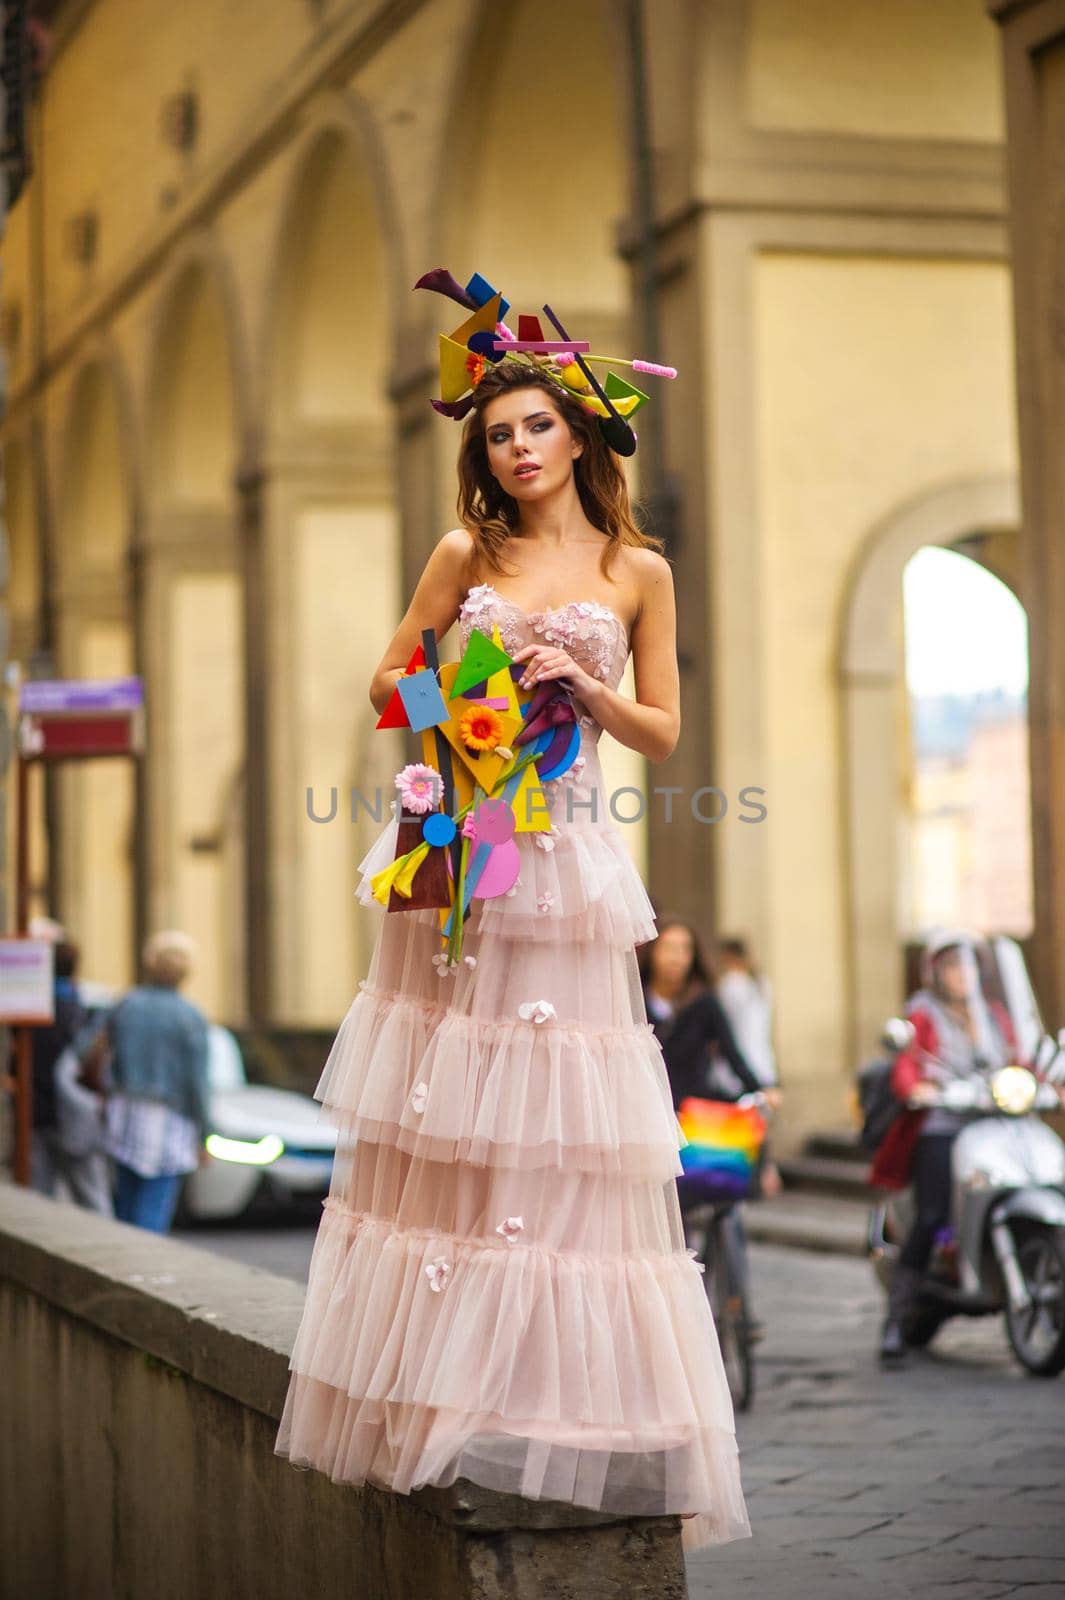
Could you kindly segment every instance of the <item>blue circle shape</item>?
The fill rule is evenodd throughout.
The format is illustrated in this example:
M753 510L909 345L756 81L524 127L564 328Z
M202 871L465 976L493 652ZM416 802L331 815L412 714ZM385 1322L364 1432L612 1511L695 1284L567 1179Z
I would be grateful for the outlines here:
M455 836L457 830L454 820L443 812L434 812L427 816L423 825L423 839L431 845L436 846L441 846L449 844Z
M504 353L495 351L493 345L498 336L495 330L480 330L470 335L467 341L468 348L475 353L480 354L493 363L497 363L504 358Z

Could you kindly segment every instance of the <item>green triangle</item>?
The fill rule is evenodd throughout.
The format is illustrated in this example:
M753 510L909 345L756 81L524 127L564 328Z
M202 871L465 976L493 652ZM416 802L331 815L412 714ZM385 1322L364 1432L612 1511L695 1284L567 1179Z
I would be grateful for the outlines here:
M452 700L464 694L465 690L482 682L492 674L511 664L511 657L477 628L473 628L448 698Z
M640 403L627 414L627 418L633 417L650 397L645 393L626 380L617 376L614 372L609 372L606 377L604 385L605 392L612 399L620 399L630 396L638 396Z

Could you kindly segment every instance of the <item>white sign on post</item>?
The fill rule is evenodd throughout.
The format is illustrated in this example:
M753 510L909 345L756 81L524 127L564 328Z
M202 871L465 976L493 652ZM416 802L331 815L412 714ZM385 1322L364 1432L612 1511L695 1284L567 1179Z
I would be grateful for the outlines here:
M46 1024L54 1021L54 946L48 939L0 938L0 1024Z

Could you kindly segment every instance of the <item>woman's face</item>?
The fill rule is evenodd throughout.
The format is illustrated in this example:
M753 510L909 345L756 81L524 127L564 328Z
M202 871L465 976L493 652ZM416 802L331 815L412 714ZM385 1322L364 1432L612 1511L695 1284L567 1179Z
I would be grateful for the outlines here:
M538 387L522 387L493 399L485 408L485 440L489 467L505 492L519 502L535 502L559 489L572 477L574 460L582 453L582 445L556 407L549 393Z
M935 966L936 978L942 992L947 999L957 1002L967 1001L972 995L974 975L971 964L963 958L962 952L957 947L946 951L937 959Z
M680 925L674 925L663 930L651 947L651 969L653 977L665 982L680 983L686 979L692 966L694 952L692 936L688 929Z

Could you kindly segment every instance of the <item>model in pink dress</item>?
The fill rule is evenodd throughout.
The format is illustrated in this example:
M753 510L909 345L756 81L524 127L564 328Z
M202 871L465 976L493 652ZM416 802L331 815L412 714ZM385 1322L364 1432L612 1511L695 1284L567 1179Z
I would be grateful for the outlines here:
M337 1159L315 1251L276 1451L339 1481L402 1492L463 1477L490 1488L630 1516L680 1515L684 1548L748 1536L730 1396L700 1270L686 1246L675 1184L682 1144L660 1047L647 1020L634 946L655 936L653 908L613 819L597 750L602 728L575 692L582 741L577 763L545 789L551 809L551 833L519 832L520 875L509 893L472 904L458 967L447 968L436 910L385 913L370 967L338 1032L316 1093L341 1130ZM619 611L588 594L530 613L487 581L468 588L458 613L461 642L497 623L505 649L549 676L566 663L614 692L630 655L629 627ZM396 855L395 817L361 863L360 899L373 905L368 880ZM516 419L510 445L522 456L527 439ZM552 462L547 444L530 451Z

